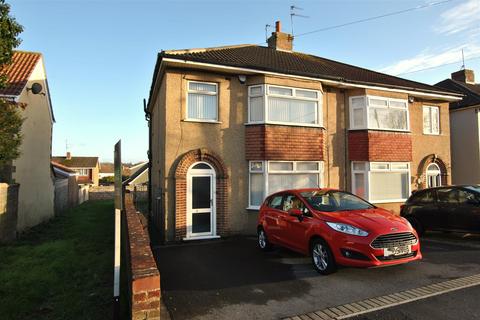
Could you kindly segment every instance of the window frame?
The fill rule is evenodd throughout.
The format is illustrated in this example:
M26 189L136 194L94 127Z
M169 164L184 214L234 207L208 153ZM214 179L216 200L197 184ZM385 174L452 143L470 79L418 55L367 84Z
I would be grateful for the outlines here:
M379 203L383 203L404 202L408 199L411 194L411 166L410 162L403 162L373 161L352 161L351 164L351 192L356 195L356 190L354 190L355 182L355 173L360 173L364 174L364 183L365 193L367 197L365 200L369 202L374 204ZM396 199L376 200L372 200L371 189L370 185L372 172L408 172L408 184L407 197L404 199ZM372 169L372 164L388 164L388 169ZM354 163L364 163L364 170L354 170ZM392 165L407 165L407 169L392 168Z
M248 203L247 210L258 210L261 206L265 199L276 193L268 194L267 195L269 186L268 180L269 174L293 174L291 175L300 174L310 173L318 174L318 182L320 188L322 188L324 181L323 177L324 171L324 161L311 161L277 160L249 160L248 163ZM251 173L256 174L262 174L263 182L263 200L261 204L257 206L251 204ZM270 170L270 164L271 162L293 163L293 170ZM317 163L317 170L297 170L297 163ZM251 164L254 162L263 162L262 171L251 171Z
M440 117L440 108L439 106L431 105L423 105L422 108L422 131L424 135L440 135L441 130ZM437 111L437 118L438 130L437 132L433 132L433 125L432 119L433 119L431 110L435 108ZM425 130L425 126L424 117L425 109L428 109L430 122L430 129L431 131L429 132Z
M185 101L186 103L185 110L185 114L184 121L191 122L217 123L219 123L219 84L215 82L211 82L198 80L187 80L186 82L187 84ZM209 119L189 118L189 94L191 93L208 95L216 97L216 120ZM216 89L215 93L195 90L190 90L190 83L198 83L205 84L214 85Z
M248 86L248 112L246 125L253 124L272 124L292 126L311 127L323 128L323 93L321 90L309 89L271 84L256 84ZM315 112L316 123L314 124L295 122L275 121L269 120L268 105L269 97L284 98L296 100L316 102L317 106ZM262 101L263 107L263 120L251 121L251 98L255 97L263 97ZM287 89L292 90L292 95L270 94L270 88L272 87ZM296 95L297 90L311 92L315 92L318 98L300 97ZM262 93L251 95L252 88L262 87Z
M385 97L372 95L359 95L349 97L349 130L372 130L385 131L406 132L410 132L410 123L409 104L408 100L404 99L392 98ZM371 108L380 108L389 109L406 110L406 129L377 128L370 127L370 121L369 117ZM354 109L362 109L363 111L364 124L360 126L354 126L354 119L353 114ZM386 107L370 105L370 100L373 99L383 100L387 102L387 106ZM363 105L354 107L352 101L356 98L363 98ZM390 106L390 102L400 102L404 103L405 107Z

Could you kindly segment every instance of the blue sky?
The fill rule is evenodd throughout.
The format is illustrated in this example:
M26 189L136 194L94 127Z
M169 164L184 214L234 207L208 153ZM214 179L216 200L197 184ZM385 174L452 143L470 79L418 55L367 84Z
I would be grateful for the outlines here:
M281 20L285 32L290 30L289 6L293 4L305 10L297 12L310 17L295 19L295 34L431 3L435 0L405 1L372 0L368 1L230 1L90 0L6 0L12 7L12 13L25 29L21 37L23 41L19 49L43 52L57 124L54 125L53 155L65 154L66 140L73 155L99 155L102 161L111 161L113 157L113 145L118 139L122 139L123 160L136 162L147 158L148 133L142 107L142 99L148 97L156 55L160 50L219 46L246 43L260 44L265 38L265 23L273 25L275 20ZM474 69L480 78L480 0L453 0L446 3L419 10L296 38L293 49L395 75L432 84L449 77L450 73L460 68L461 48L465 52L467 68ZM447 64L449 65L415 73L402 73Z

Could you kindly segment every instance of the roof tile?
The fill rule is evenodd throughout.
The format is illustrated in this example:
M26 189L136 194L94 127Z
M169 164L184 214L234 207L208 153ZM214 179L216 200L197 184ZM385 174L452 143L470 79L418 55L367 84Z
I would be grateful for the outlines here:
M16 96L20 95L25 86L37 63L41 57L40 53L31 52L15 51L12 58L12 63L6 66L0 67L0 73L5 73L7 76L7 87L0 90L0 95L7 95Z

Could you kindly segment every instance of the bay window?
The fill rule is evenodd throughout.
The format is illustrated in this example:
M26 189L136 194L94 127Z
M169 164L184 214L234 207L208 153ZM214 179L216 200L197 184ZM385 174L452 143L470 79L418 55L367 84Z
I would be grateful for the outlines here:
M423 133L425 134L438 135L439 133L439 108L435 106L423 106Z
M255 209L259 208L265 197L275 192L287 189L310 188L319 188L322 184L323 162L313 161L249 161L249 208Z
M187 98L187 115L186 120L212 122L216 122L218 119L218 101L217 97L218 93L218 85L215 83L192 81L188 81L187 84L188 93Z
M268 123L307 126L322 126L322 95L320 91L279 86L269 85L255 85L249 87L249 110L248 123Z
M390 202L399 202L404 201L409 197L410 191L410 166L408 162L355 162L352 162L352 192L357 195L373 203Z
M408 104L406 100L369 96L357 96L350 98L350 129L368 129L381 130L404 131L409 131Z

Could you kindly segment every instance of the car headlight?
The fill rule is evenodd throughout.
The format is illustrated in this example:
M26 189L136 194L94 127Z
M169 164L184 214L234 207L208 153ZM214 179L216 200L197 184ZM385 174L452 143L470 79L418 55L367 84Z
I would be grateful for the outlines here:
M326 222L328 226L337 231L340 232L353 235L365 237L368 236L368 232L365 231L361 229L347 224L330 222Z

